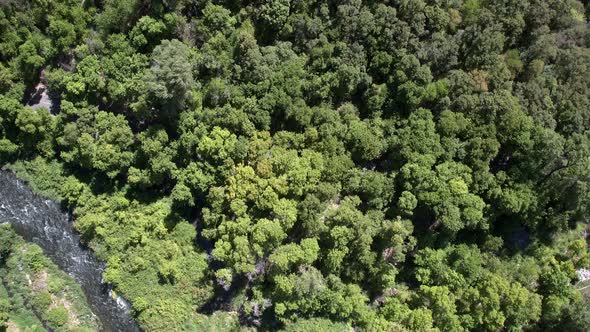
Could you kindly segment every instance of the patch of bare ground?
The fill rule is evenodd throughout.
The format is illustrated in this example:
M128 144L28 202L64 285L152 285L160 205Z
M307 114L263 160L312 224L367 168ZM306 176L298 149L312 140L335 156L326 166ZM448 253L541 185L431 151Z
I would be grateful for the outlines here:
M66 310L68 314L68 321L67 326L68 324L69 329L75 329L80 326L80 322L74 310L71 302L66 299L57 297L51 294L52 302L48 309L50 310L58 307L63 306Z
M7 324L7 328L6 331L9 332L18 332L20 331L16 324L12 321L9 320Z
M59 297L53 294L51 294L52 303L50 305L48 309L49 310L62 306L65 308L68 313L68 326L70 329L74 329L80 326L80 322L73 308L73 304L71 302L64 298ZM43 269L35 275L31 285L31 288L34 292L47 291L48 287L47 285L49 276L46 269Z
M47 286L48 274L46 269L44 269L40 271L35 275L33 281L32 279L31 289L36 292L43 291L47 290Z

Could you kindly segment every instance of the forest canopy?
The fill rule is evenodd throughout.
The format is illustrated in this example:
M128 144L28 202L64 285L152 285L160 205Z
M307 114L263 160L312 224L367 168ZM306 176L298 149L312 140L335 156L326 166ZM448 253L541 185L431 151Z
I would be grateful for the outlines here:
M241 329L306 331L587 331L590 324L590 301L578 290L579 272L590 267L586 236L590 213L590 2L571 0L400 0L378 1L344 0L8 0L0 2L0 165L7 165L40 192L60 200L75 216L74 225L84 240L107 265L103 278L131 303L139 325L146 331ZM37 102L49 97L49 106Z

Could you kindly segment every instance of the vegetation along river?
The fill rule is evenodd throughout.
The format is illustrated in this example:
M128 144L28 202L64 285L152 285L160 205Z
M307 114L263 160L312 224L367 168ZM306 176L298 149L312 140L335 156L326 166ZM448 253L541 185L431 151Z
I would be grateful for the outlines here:
M36 195L25 183L17 179L15 175L7 171L0 171L0 223L8 222L12 224L17 233L27 240L40 246L48 257L63 270L76 280L82 287L93 312L97 315L106 331L140 331L130 312L130 306L123 298L113 296L110 287L102 282L102 274L105 264L94 257L92 251L81 244L79 236L72 227L71 215L63 211L58 203L52 201Z

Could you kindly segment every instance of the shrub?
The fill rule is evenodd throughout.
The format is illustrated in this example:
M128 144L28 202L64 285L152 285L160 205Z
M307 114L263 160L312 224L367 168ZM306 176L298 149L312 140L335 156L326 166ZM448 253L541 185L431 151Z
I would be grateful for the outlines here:
M59 306L50 310L46 313L45 318L50 325L50 326L59 327L64 326L68 321L68 312L63 306Z

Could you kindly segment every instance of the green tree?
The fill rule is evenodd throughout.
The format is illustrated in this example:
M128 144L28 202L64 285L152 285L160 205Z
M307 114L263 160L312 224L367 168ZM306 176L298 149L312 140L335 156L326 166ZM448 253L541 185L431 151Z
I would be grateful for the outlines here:
M168 119L177 111L182 108L189 94L191 85L193 84L193 75L192 64L190 58L190 49L184 44L176 39L171 40L163 40L159 45L154 48L151 58L151 65L144 78L146 91L146 96L147 100L140 100L140 103L136 105L136 109L140 114L145 113L151 117ZM161 114L155 114L148 108L155 107L160 108Z
M122 116L102 111L96 112L92 109L83 109L85 117L80 117L76 122L67 124L63 130L63 135L59 140L60 145L64 148L61 155L65 161L87 169L94 169L105 173L112 178L124 171L131 165L133 154L129 149L134 142L134 137L126 119Z
M289 15L290 0L265 0L260 9L260 15L263 21L270 29L275 30L280 30L286 22Z

